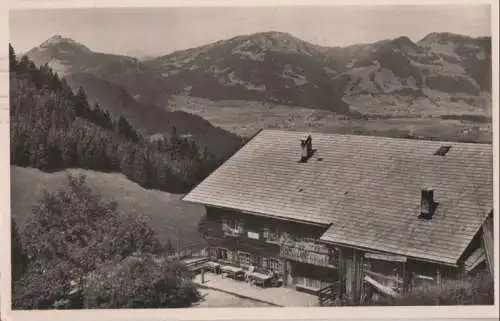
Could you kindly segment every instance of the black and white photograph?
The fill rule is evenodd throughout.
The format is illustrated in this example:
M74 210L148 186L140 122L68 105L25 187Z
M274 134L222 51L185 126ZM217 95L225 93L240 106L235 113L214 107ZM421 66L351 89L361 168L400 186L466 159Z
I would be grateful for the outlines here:
M203 7L137 7L9 9L9 82L10 201L10 246L10 300L8 310L26 310L261 308L390 307L495 306L498 245L494 243L498 216L494 198L494 149L498 103L492 60L497 59L490 3L422 5L379 5Z

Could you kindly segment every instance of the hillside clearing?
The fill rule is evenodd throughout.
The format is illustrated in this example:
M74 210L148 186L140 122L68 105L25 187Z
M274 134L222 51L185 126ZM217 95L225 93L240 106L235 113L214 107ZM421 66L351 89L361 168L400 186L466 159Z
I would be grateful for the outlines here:
M71 169L54 173L46 173L36 169L11 166L11 212L13 217L20 226L24 225L25 220L31 213L32 208L43 195L43 190L54 191L64 187L67 183L67 173L74 175L86 175L88 185L96 190L107 200L115 200L118 204L118 211L127 215L142 216L157 233L160 241L165 244L170 238L174 247L179 246L180 249L203 244L197 232L197 225L200 219L204 214L204 207L186 203L181 200L182 195L172 194L154 190L147 190L129 180L123 174L105 173L79 169Z

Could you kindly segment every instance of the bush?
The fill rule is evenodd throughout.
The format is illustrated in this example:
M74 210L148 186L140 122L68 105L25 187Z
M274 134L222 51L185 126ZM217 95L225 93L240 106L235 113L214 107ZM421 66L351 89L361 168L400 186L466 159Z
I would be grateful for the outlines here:
M26 258L25 254L23 250L21 241L15 221L11 217L11 263L12 269L11 273L13 282L17 280L21 277L25 270L26 266Z
M48 261L36 261L32 262L27 270L20 279L13 284L12 309L50 309L54 308L53 304L58 300L65 299L67 294L70 290L71 272L71 266L64 260L57 259Z
M494 283L493 279L489 273L485 271L480 273L474 277L466 278L458 280L443 280L442 285L432 284L426 284L416 287L407 295L391 300L386 300L378 302L378 304L385 305L408 306L452 305L490 305L494 304Z
M107 309L124 308L177 308L188 307L194 302L199 300L200 296L195 285L191 280L192 275L181 262L157 258L150 254L135 254L119 262L106 265L89 274L86 278L83 293L85 308L103 308Z

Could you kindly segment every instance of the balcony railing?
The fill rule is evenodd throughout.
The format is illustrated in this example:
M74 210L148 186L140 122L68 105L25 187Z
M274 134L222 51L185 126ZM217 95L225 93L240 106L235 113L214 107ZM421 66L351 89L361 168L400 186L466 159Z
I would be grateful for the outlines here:
M280 255L285 258L295 261L314 265L326 267L335 268L337 267L337 261L334 255L316 252L287 245L283 245L280 250Z

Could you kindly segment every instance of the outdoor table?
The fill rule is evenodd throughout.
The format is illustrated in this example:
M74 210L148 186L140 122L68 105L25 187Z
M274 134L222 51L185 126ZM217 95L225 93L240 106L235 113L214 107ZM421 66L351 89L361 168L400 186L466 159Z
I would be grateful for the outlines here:
M241 268L230 266L225 266L221 267L221 269L222 272L227 274L227 276L236 280L242 280L244 277L244 270Z
M209 262L206 263L206 266L208 270L214 273L219 274L221 269L221 265L218 263L209 261Z
M257 285L264 286L262 287L266 286L273 277L273 275L269 274L265 274L257 272L252 272L248 274L249 278L254 281Z

